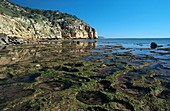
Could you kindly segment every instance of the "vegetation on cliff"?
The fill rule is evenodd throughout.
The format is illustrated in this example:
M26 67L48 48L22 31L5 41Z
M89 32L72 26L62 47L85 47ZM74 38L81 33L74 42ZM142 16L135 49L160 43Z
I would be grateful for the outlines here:
M10 36L14 36L26 38L48 38L46 37L53 38L98 38L97 31L96 33L95 29L90 26L86 23L75 16L64 13L57 11L45 10L33 9L26 7L22 7L10 2L6 0L0 0L1 4L0 5L0 33L4 33L10 35Z

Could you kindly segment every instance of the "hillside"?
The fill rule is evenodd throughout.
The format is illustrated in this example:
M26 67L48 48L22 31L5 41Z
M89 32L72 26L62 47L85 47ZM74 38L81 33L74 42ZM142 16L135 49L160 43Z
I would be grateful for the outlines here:
M60 11L43 10L33 9L19 6L6 0L0 0L0 33L3 33L8 35L8 36L24 38L28 39L47 38L79 38L90 39L94 39L98 38L98 36L96 30L75 16L70 15L66 13L58 12Z

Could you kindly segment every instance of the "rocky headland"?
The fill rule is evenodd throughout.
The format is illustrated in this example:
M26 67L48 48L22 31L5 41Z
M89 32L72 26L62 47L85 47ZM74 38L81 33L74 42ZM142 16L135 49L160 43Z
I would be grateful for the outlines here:
M5 34L9 37L12 37L26 39L32 39L34 40L46 38L49 39L97 39L98 37L96 30L86 23L75 16L64 13L57 11L45 10L33 9L26 7L22 7L10 2L7 0L0 0L0 31L1 35ZM1 38L3 37L5 36L1 36Z

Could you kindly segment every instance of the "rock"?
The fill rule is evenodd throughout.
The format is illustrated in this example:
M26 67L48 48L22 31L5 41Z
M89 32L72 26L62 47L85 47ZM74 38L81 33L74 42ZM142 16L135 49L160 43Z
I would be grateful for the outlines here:
M12 61L15 61L17 59L15 58L11 58Z
M0 74L0 79L6 79L14 77L10 74Z
M36 67L40 67L42 65L38 64L37 63Z
M80 44L80 41L77 41L77 44Z
M158 45L158 47L163 47L163 45Z
M6 34L2 33L0 33L0 42L1 46L3 44L8 44L9 43L8 38L8 36Z
M21 44L25 41L23 39L16 37L11 37L6 34L2 33L0 33L0 45L4 45L13 44Z
M46 38L49 38L50 40L54 40L55 38L60 39L75 39L73 38L80 39L97 39L98 37L96 30L86 23L74 16L64 13L57 11L37 10L24 8L9 2L10 1L3 0L5 1L1 1L1 10L6 10L13 13L12 14L11 16L9 13L0 13L0 33L4 33L11 37L17 37L26 39L39 40ZM0 38L0 44L8 44L8 41L14 43L14 44L18 44L22 43L22 40L18 39L7 38L6 40L5 37L2 41ZM21 12L19 17L18 12ZM52 16L46 16L48 15L54 15ZM38 20L37 22L37 18L38 16Z
M150 45L151 49L154 49L158 47L158 45L154 42L153 41Z

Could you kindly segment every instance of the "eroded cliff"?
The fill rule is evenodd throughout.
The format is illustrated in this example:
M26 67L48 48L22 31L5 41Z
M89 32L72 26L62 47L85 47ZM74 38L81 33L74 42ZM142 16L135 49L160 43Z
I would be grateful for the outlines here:
M70 15L66 13L64 13L57 11L44 10L32 9L24 7L22 7L7 1L8 0L0 0L1 4L0 5L0 33L3 33L13 37L17 37L29 39L46 38L77 38L90 39L94 39L98 38L97 31L86 23L75 16Z

